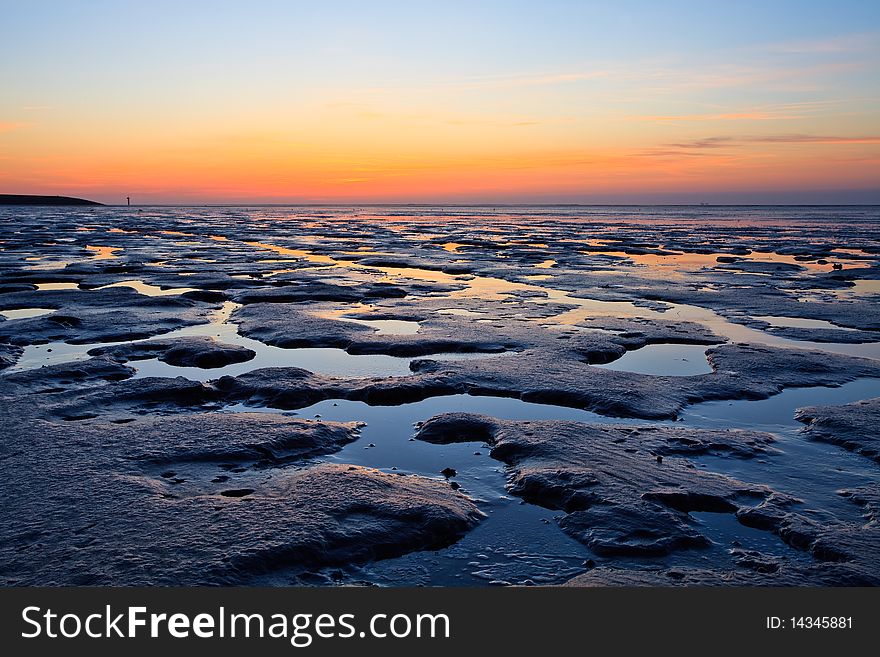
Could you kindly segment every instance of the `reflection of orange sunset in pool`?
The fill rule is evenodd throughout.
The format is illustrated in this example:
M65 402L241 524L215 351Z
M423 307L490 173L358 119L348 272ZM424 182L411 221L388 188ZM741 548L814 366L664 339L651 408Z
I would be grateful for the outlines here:
M88 245L84 248L95 254L92 257L93 260L104 260L117 258L116 252L120 251L121 249L117 247L103 246L96 246Z

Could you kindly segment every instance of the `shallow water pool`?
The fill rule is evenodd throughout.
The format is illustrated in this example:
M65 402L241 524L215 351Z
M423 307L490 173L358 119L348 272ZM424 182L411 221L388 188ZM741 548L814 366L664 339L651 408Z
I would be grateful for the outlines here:
M621 357L609 363L593 366L612 370L663 376L691 376L710 373L713 371L706 357L707 345L659 344L651 344L632 351L628 351Z

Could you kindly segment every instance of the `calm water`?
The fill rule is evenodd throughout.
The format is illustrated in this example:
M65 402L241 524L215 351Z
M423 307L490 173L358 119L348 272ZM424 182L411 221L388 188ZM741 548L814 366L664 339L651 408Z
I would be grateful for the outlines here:
M167 270L162 280L124 276L109 285L125 285L146 296L174 296L190 290L187 278L220 268L241 279L248 266L267 260L266 281L294 275L302 267L327 268L330 280L433 282L451 285L451 291L423 297L449 300L442 313L487 322L483 308L455 308L456 301L498 301L511 304L564 304L569 308L536 321L536 327L567 331L585 320L606 317L688 320L702 324L729 340L880 358L880 342L855 344L796 341L738 324L713 310L689 304L650 305L638 301L583 298L556 281L572 248L592 247L603 264L594 274L627 272L635 282L641 277L680 277L704 270L735 245L752 250L747 259L796 265L796 247L809 243L829 249L828 264L810 261L807 272L830 272L834 261L847 268L873 265L873 253L880 253L880 207L506 207L266 207L180 208L0 209L0 236L8 246L32 230L42 237L23 241L34 246L15 251L15 264L50 277L38 286L45 291L78 289L78 281L50 279L78 265L155 259L152 272ZM514 420L545 420L754 429L772 432L782 453L748 461L708 456L694 459L698 467L770 486L804 500L804 506L858 523L860 510L836 494L839 489L877 481L875 464L835 447L805 440L793 418L796 408L816 404L839 404L880 396L880 379L861 379L842 386L789 389L767 400L703 403L686 408L675 423L604 417L584 410L523 402L517 399L453 395L385 408L341 399L324 401L293 413L298 416L367 423L359 439L325 459L439 478L444 467L456 469L455 481L479 502L488 518L451 548L345 569L344 580L403 585L560 582L583 570L583 561L596 556L561 532L553 519L558 514L507 495L505 469L482 444L432 445L412 440L414 425L440 413L466 411ZM212 370L175 367L154 359L131 362L137 376L184 377L204 381L270 366L296 366L333 377L409 376L411 358L348 354L344 349L281 349L241 336L230 316L238 305L228 301L209 323L178 330L160 337L208 336L255 350L254 360ZM733 540L748 548L795 560L806 558L769 533L745 528L728 514L692 514L715 545L700 555L675 554L666 563L726 563ZM644 374L690 376L710 373L705 345L651 344L600 367ZM425 258L425 243L451 261L511 269L472 276L418 266L362 265L356 257L401 255ZM52 343L28 346L13 371L88 358L88 350L109 345ZM332 316L366 325L384 335L417 335L419 321L347 317L344 305ZM875 304L879 275L830 295ZM841 329L827 320L754 315L772 326ZM685 251L685 255L624 255L620 240ZM5 321L22 321L55 311L38 305L0 311ZM434 359L511 358L516 352L497 354L431 354ZM748 285L775 285L772 275L748 275ZM253 472L235 473L229 486L246 487ZM265 583L293 582L296 572L269 575ZM225 411L246 410L273 413L279 409L230 406ZM52 230L53 222L68 226L66 235ZM467 244L482 239L484 253Z

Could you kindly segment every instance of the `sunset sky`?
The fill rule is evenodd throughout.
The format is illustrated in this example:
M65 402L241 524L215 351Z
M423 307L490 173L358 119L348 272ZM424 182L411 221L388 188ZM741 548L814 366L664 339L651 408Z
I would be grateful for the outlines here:
M130 194L133 203L409 203L675 203L679 202L880 203L880 2L625 2L354 1L68 2L0 1L0 193L66 194L119 204Z

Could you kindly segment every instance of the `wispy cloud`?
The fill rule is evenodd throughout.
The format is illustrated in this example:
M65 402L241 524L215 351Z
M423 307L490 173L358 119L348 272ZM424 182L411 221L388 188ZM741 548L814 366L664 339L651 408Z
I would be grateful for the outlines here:
M368 120L382 120L400 125L407 123L415 123L462 126L511 127L524 127L561 122L567 119L559 117L549 118L545 117L539 118L527 115L493 114L492 115L445 112L434 110L418 112L405 112L398 109L386 110L375 109L369 102L343 101L331 101L323 104L323 108L328 111L344 113L351 117Z
M769 143L792 144L807 143L830 144L880 144L880 136L841 136L798 134L778 134L776 135L742 136L718 136L703 138L687 142L675 144L669 144L668 146L680 148L717 148L727 146L735 146L758 143Z
M593 71L576 71L535 74L526 74L478 76L443 82L441 80L440 85L461 89L509 88L566 84L574 83L608 77L611 73L601 70Z
M880 48L880 32L865 32L838 35L820 38L788 41L767 45L766 50L773 52L800 54L826 54L863 52Z
M679 114L651 115L634 115L625 118L632 121L663 123L709 122L714 121L754 121L793 120L802 119L835 109L842 103L838 100L817 100L775 104L765 104L752 107L727 109L720 107L714 112Z
M691 157L704 157L717 155L717 153L708 152L699 150L684 151L674 147L669 147L665 148L661 148L647 149L633 154L638 157L675 158L684 156Z
M718 121L758 121L802 118L794 115L782 115L760 111L752 111L748 112L713 113L705 114L667 115L640 115L628 117L628 120L663 123Z
M733 148L756 144L795 144L862 145L880 144L880 136L871 135L855 136L820 135L798 134L777 134L775 135L728 136L710 136L683 142L665 144L658 148L644 151L639 155L657 157L666 157L684 155L701 155L708 151Z
M750 137L748 141L759 143L814 143L837 144L880 144L880 136L827 136L795 134L787 135L774 135L759 137Z
M0 121L0 133L7 132L20 129L27 127L32 124L21 122L8 122Z
M779 62L763 61L759 63L719 66L708 69L690 70L686 68L656 69L645 74L643 82L658 91L674 91L684 89L701 89L770 88L776 91L808 91L820 88L829 80L840 76L874 67L873 62L860 59L856 61L837 61L808 65L790 65Z
M607 70L573 70L573 71L530 73L494 74L459 77L426 79L416 84L409 80L389 80L385 85L353 89L346 89L346 93L365 93L372 94L405 91L411 92L422 91L472 91L514 89L541 86L567 85L606 78L619 78L619 72Z
M463 126L509 127L523 127L541 125L542 121L527 119L509 119L502 117L496 118L455 118L449 119L445 122L450 125Z
M711 149L724 147L730 145L736 138L723 136L716 136L714 137L707 137L685 142L666 144L664 147L674 149Z

